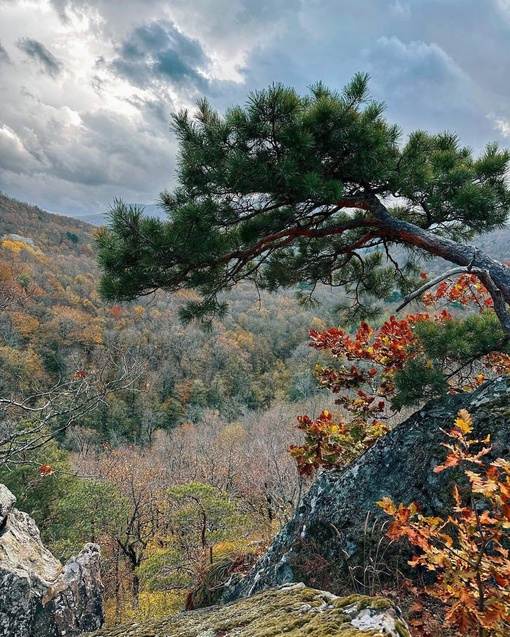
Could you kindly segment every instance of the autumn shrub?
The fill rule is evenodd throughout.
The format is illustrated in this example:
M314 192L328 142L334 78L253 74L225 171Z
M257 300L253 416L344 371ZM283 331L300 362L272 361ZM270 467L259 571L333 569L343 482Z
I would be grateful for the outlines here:
M323 331L310 330L310 346L334 358L335 365L316 365L315 375L319 385L335 394L339 412L324 411L314 420L305 415L298 418L297 426L304 434L304 444L291 446L290 451L302 475L310 475L321 467L328 469L345 466L390 430L388 420L394 411L449 392L471 391L485 381L487 377L510 372L510 356L506 351L507 346L493 308L493 302L487 291L474 275L467 273L449 281L443 281L434 292L427 292L422 301L427 311L408 314L400 320L392 316L377 329L363 322L353 335L346 328L333 328ZM463 316L461 310L467 305L474 306L476 313ZM459 314L455 318L445 306Z
M392 317L376 330L363 322L354 334L340 328L311 332L311 346L332 356L340 364L315 367L319 384L338 396L335 402L343 409L334 414L324 410L315 420L301 415L296 426L304 432L304 444L290 448L301 474L310 475L320 468L331 469L344 467L388 431L388 412L446 392L472 391L491 375L509 374L510 360L488 292L473 275L466 273L455 280L442 282L433 293L427 293L422 300L432 311L409 314L402 321ZM467 504L456 486L454 492L455 506L453 512L445 517L425 517L416 504L396 506L389 498L378 503L394 518L388 533L390 540L405 537L422 551L410 563L436 573L436 584L430 591L449 606L446 622L460 631L477 630L479 637L502 637L509 634L510 602L510 561L508 556L510 520L510 462L500 458L485 466L482 458L489 452L488 441L471 440L472 422L467 412L462 412L450 434L451 443L446 443L449 453L445 464L435 469L441 471L466 461L481 471L465 470L470 488ZM462 313L462 307L472 304L479 311L466 317ZM482 444L480 451L473 452L473 445Z
M507 637L510 633L510 462L502 457L487 463L483 460L490 450L488 437L483 440L472 439L473 423L468 411L460 410L454 426L448 434L451 442L441 443L449 450L445 463L433 469L438 472L466 463L471 467L464 470L469 483L469 491L464 498L456 485L453 491L455 505L452 512L443 517L423 515L416 503L396 505L390 498L384 498L378 503L393 519L388 531L388 537L393 540L407 538L419 551L409 563L411 566L424 568L435 573L436 581L426 590L449 606L445 618L447 625L456 627L461 634L474 629L480 637Z

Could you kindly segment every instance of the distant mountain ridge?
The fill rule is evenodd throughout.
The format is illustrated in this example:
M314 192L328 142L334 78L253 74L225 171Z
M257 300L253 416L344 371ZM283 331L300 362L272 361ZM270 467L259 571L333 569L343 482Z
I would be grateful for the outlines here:
M0 236L8 234L19 234L26 237L37 237L41 234L47 234L48 221L53 229L53 239L58 246L62 243L62 237L58 235L64 235L68 232L84 233L83 237L90 244L93 240L92 234L93 227L107 224L107 212L68 216L47 212L34 205L22 202L8 196L0 191ZM473 243L489 254L505 263L510 263L510 224L501 229L477 237ZM167 216L165 211L157 204L133 204L143 206L145 215L156 217L165 220ZM441 260L434 260L433 271L441 270ZM451 267L445 264L445 268Z
M105 225L107 221L108 212L104 212L102 213L93 213L77 215L72 217L95 226ZM139 206L143 208L145 215L162 219L166 219L166 212L161 208L159 204L130 204Z
M17 235L28 244L31 240L44 252L55 252L69 255L85 257L91 260L89 267L95 266L92 249L93 239L93 226L79 219L47 212L36 206L16 200L0 192L0 237L13 236Z

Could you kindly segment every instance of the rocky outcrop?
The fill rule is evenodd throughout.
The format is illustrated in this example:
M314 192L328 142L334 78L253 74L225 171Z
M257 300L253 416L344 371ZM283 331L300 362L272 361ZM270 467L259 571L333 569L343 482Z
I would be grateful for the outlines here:
M446 438L441 430L450 430L459 409L466 408L475 420L474 436L483 438L490 433L493 450L489 457L508 457L510 446L510 380L498 379L483 386L473 393L448 396L444 400L429 404L398 426L342 472L323 472L312 486L298 512L274 540L269 550L237 585L230 586L223 595L223 601L229 601L289 582L304 581L308 584L336 592L352 589L362 591L377 587L385 577L389 580L396 571L407 568L409 554L399 555L402 543L391 544L385 539L384 528L388 518L374 503L386 495L398 502L417 502L425 514L437 515L453 504L451 495L454 482L462 482L465 478L462 467L433 474L433 468L444 461L447 452L441 444Z
M386 599L354 595L346 598L340 598L327 592L306 588L302 582L270 590L249 598L224 606L216 606L184 613L170 619L132 624L94 632L89 637L176 637L277 637L281 635L288 637L410 637L409 631L398 610Z
M87 544L77 557L72 557L64 567L42 544L39 531L32 518L14 507L15 497L4 485L0 485L0 634L14 637L74 637L84 632L99 628L103 622L102 593L103 589L100 578L99 547L94 544Z

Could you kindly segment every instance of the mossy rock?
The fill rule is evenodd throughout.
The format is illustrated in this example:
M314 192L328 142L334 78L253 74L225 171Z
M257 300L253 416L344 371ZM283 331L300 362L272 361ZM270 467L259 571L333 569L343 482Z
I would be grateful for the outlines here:
M97 631L88 635L98 637L276 637L280 636L297 637L410 637L410 633L397 608L393 607L390 601L383 598L355 595L343 599L326 592L308 588L299 583L265 591L247 599L243 599L231 604L192 611L162 621L134 624Z

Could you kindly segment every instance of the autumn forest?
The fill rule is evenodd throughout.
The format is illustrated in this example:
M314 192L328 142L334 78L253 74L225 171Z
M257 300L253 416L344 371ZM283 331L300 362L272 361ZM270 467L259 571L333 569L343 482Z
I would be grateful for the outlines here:
M333 324L338 297L324 290L319 307L305 309L297 303L292 292L273 296L243 284L230 296L231 312L206 330L197 325L184 326L177 317L179 308L192 293L158 294L122 306L106 304L98 297L98 274L93 247L94 228L82 222L50 214L2 195L0 199L0 257L2 446L0 479L17 495L19 508L28 511L35 519L49 548L63 561L89 541L97 541L102 546L108 622L157 614L182 607L212 561L243 573L294 511L308 483L299 475L287 448L300 440L295 418L304 412L314 417L333 400L319 388L311 373L321 354L308 347L308 331Z

